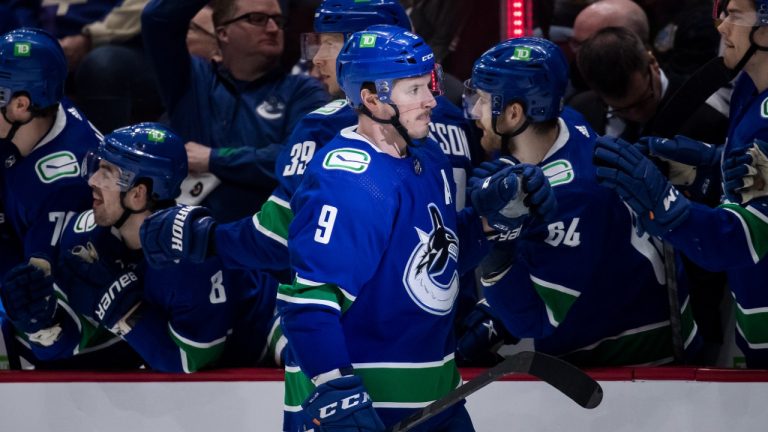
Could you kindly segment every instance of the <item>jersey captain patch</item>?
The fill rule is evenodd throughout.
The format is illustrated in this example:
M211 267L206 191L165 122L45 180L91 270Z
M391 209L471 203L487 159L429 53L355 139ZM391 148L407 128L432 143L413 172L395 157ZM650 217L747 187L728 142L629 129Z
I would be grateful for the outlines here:
M72 177L76 177L80 175L80 167L76 157L72 152L66 151L61 151L49 155L41 159L36 163L35 168L37 175L43 183L51 183L62 178Z
M413 250L411 254L403 276L403 283L410 297L420 308L433 315L446 315L451 311L458 292L458 273L456 269L459 248L457 235L452 231L445 227L442 215L436 204L430 203L428 207L432 223L432 230L427 233L415 226L420 241Z
M370 164L371 158L367 152L352 148L342 148L331 151L327 154L323 162L323 167L328 170L343 170L358 174L365 172Z

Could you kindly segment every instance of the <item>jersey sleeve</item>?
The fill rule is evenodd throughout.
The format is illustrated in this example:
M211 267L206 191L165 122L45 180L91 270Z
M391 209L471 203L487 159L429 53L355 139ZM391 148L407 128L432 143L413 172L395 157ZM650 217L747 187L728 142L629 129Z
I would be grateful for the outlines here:
M310 377L335 369L350 366L349 356L340 323L341 314L350 307L359 293L359 288L372 277L387 246L390 230L389 224L381 222L395 220L392 211L396 207L391 201L392 191L379 195L380 199L365 185L373 180L365 175L357 175L342 171L321 171L322 175L308 175L292 201L296 214L289 231L289 247L292 266L297 275L292 285L281 285L278 292L278 305L282 318L283 330L304 372Z
M759 263L768 253L768 198L760 198L752 201L745 206L729 203L724 204L716 208L711 208L695 203L691 203L688 220L664 236L670 243L684 253L694 262L711 271L719 271Z

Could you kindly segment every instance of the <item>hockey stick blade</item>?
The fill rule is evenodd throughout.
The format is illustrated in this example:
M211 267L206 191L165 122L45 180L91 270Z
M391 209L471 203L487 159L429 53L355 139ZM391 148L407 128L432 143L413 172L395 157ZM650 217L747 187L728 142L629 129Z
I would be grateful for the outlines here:
M460 386L442 398L421 409L394 425L388 432L405 432L431 418L464 399L475 392L505 375L512 373L525 373L536 377L554 387L581 406L588 409L596 408L601 402L603 395L602 387L587 374L569 363L554 357L539 352L525 351L508 357L500 363Z

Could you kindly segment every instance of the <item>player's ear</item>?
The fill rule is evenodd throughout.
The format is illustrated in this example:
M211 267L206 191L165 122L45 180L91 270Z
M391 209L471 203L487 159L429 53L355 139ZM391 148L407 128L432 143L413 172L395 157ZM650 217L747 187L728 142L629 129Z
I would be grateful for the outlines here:
M517 130L524 122L526 118L523 105L517 101L508 105L507 106L502 113L503 121L498 128L500 132L507 132Z
M13 97L8 105L10 109L18 113L22 113L28 111L31 106L31 99L25 94L20 94Z
M363 103L371 112L375 112L375 111L380 105L380 101L377 94L367 88L363 88L360 90L361 94L361 99Z
M138 183L127 192L124 200L129 209L137 211L141 210L146 208L149 200L149 191L147 185L144 183Z

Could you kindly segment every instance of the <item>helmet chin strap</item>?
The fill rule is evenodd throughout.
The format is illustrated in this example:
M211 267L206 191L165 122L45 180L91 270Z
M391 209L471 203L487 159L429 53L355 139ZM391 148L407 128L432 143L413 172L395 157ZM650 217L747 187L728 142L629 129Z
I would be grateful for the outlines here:
M124 201L125 195L126 197L127 192L120 192L120 204L123 211L122 215L120 217L113 225L115 228L120 229L131 215L136 214L143 212L147 209L146 204L141 210L133 210L125 206Z
M757 31L762 27L760 26L753 26L749 36L750 43L749 47L734 69L737 72L741 71L754 54L758 51L768 51L768 47L762 46L756 43L754 36Z
M395 113L390 119L384 119L376 117L365 105L362 105L361 112L376 122L382 124L387 124L392 125L406 142L406 152L408 147L413 145L412 141L407 130L400 121L400 113L398 108L395 104L387 103L394 109Z
M15 135L20 127L25 125L31 121L35 117L31 115L30 119L24 122L16 121L11 121L7 116L7 107L3 106L0 110L5 121L11 125L11 127L7 135L2 138L8 141L12 141Z
M514 131L510 133L503 133L499 132L497 128L497 124L498 116L492 116L492 127L494 132L501 137L501 154L505 156L511 156L511 153L509 149L509 143L512 138L519 135L523 132L529 127L530 123L527 117L521 126Z

